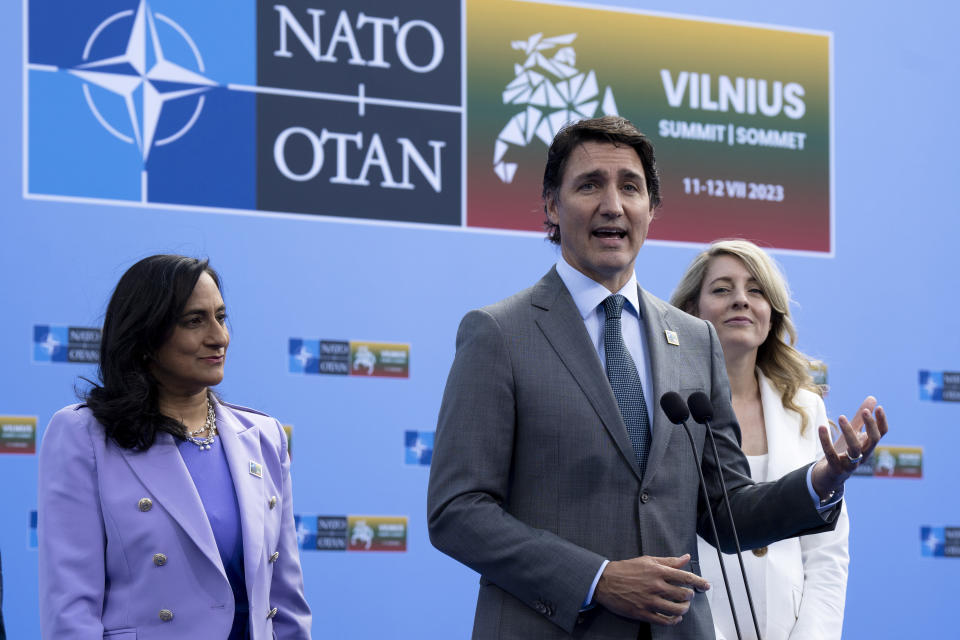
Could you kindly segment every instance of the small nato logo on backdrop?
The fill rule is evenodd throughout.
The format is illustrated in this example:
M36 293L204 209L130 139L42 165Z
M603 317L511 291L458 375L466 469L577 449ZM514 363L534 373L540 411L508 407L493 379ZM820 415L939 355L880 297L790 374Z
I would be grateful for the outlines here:
M319 340L309 340L298 338L289 338L289 373L311 373L315 374L319 373Z
M33 340L33 361L40 363L57 363L61 362L80 363L94 363L98 362L101 333L100 328L47 325L35 325Z
M317 516L313 515L303 515L295 514L295 528L297 533L298 547L307 550L313 550L317 548Z
M380 551L403 552L407 550L408 516L360 515L295 515L299 548L303 550L336 551Z
M410 345L405 343L393 343L362 341L318 339L290 338L288 347L289 373L319 374L347 376L409 378Z
M434 431L417 431L407 430L404 435L405 441L405 464L412 465L429 466L431 463L434 444Z
M38 362L67 362L68 348L68 329L64 326L34 325L34 338L33 361Z
M939 402L943 401L950 402L960 402L960 372L935 371L919 370L919 394L921 400Z
M921 526L921 556L926 557L960 557L960 527L945 527Z

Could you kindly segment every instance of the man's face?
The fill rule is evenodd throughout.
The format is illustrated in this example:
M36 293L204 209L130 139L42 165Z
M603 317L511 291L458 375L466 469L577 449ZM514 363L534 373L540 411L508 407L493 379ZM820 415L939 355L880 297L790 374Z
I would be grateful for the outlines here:
M635 258L646 237L653 215L642 162L632 147L602 142L587 141L575 148L568 158L559 191L547 201L547 217L560 228L562 255L571 266L614 292L624 287L633 272Z

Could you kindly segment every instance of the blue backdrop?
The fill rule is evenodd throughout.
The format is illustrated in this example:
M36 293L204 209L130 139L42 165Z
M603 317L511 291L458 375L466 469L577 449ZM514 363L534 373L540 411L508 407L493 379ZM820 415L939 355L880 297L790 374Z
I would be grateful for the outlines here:
M294 511L303 514L409 516L406 553L301 552L307 590L318 638L466 638L472 622L478 576L430 547L425 524L425 495L429 466L405 464L404 431L433 431L460 316L530 285L556 261L556 250L534 235L467 231L454 227L372 224L339 219L24 199L24 4L5 1L0 12L0 135L0 415L37 416L39 437L54 411L73 401L77 376L93 374L92 364L34 363L33 340L35 325L99 327L110 290L127 267L142 256L165 251L209 257L222 276L233 335L222 394L226 400L258 408L293 426ZM851 520L851 561L844 638L958 637L955 586L960 559L924 556L920 528L960 526L960 468L953 457L960 445L960 404L920 399L919 371L960 371L955 255L958 236L955 150L960 144L956 107L960 49L955 32L960 9L933 1L861 3L664 0L608 2L612 5L829 31L834 34L835 140L835 256L778 255L794 290L801 349L829 364L828 412L832 417L853 411L867 392L878 396L893 423L886 444L923 447L923 479L853 478L846 488ZM37 638L37 551L32 547L30 514L36 507L36 457L3 453L0 540L4 569L4 613L10 638ZM409 378L291 374L288 353L290 338L353 340L410 344ZM642 287L667 298L697 247L650 243L641 251L636 268Z

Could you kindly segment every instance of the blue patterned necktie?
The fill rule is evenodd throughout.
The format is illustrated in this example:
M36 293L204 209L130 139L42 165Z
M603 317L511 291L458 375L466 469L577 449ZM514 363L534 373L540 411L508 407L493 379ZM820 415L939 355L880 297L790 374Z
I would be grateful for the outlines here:
M623 339L621 325L621 314L626 297L616 294L608 297L602 302L606 316L604 338L607 376L615 396L639 465L642 478L644 474L650 445L650 423L645 400L637 368L627 349Z

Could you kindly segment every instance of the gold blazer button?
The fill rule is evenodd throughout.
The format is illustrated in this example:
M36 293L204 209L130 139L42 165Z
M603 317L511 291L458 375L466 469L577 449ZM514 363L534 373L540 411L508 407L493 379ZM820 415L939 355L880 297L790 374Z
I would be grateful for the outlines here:
M277 497L275 495L270 497L269 502L269 507L271 510L274 509L278 501Z
M174 615L172 611L168 609L161 609L159 612L159 617L162 621L166 622L173 621Z
M141 498L138 502L138 507L141 512L146 512L152 509L153 504L151 498Z
M768 546L764 546L752 550L752 553L757 557L763 557L767 554L768 550Z
M167 557L163 553L154 554L153 559L154 564L159 567L164 566L167 562Z
M272 564L278 560L279 556L280 555L278 551L276 551L270 556L269 560Z
M274 607L269 611L267 615L267 619L271 619L275 617L276 616L278 612L278 608Z

